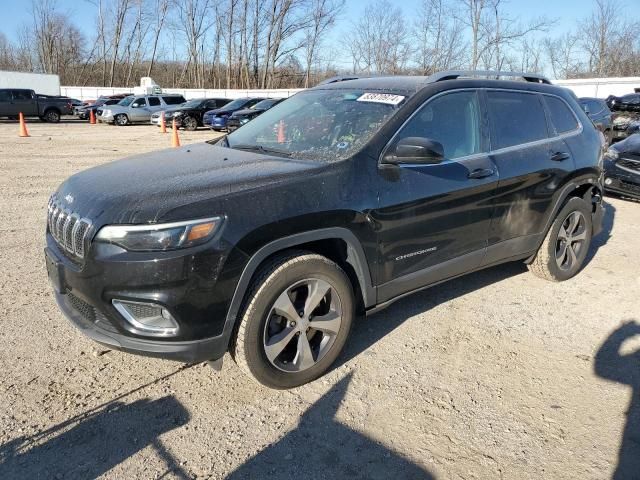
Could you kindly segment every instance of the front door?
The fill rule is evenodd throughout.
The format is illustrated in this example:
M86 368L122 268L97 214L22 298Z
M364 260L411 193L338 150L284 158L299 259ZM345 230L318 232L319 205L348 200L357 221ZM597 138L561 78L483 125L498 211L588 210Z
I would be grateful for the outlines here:
M11 115L18 115L21 111L24 116L36 116L38 112L37 102L34 100L31 90L18 89L12 90L13 100L12 111Z
M383 302L398 295L440 280L472 270L480 265L486 248L498 175L497 167L488 156L488 127L481 112L479 93L474 90L461 90L444 93L426 102L395 136L390 149L401 139L409 137L424 137L443 144L445 158L440 164L426 165L381 165L379 169L380 187L379 208L371 214L378 227L379 266L378 277L378 302Z

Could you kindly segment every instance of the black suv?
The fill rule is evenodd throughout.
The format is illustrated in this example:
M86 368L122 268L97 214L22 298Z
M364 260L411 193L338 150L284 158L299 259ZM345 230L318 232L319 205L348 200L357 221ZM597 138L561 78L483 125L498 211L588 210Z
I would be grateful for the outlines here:
M179 106L164 110L165 121L169 124L174 120L177 128L182 127L186 130L192 131L203 125L203 114L210 110L220 108L229 103L232 100L224 98L199 98L192 99ZM161 126L161 118L162 112L157 112L151 115L151 124Z
M356 312L374 312L405 295L475 270L510 261L524 261L535 274L554 282L569 279L580 270L602 221L602 146L599 133L569 90L550 85L545 78L525 74L520 81L485 79L486 72L447 72L427 77L378 77L331 83L298 93L216 143L199 144L137 156L90 169L69 177L50 199L46 240L46 264L58 304L71 321L91 338L114 349L189 362L215 361L229 351L239 365L261 383L276 388L293 387L315 379L326 371L342 350Z

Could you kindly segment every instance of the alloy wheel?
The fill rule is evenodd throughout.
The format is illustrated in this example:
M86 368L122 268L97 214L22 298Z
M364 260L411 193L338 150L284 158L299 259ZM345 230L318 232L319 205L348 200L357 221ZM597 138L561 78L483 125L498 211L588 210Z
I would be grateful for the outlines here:
M278 369L287 372L299 372L307 370L321 360L332 347L342 324L342 304L334 287L324 280L316 278L310 278L295 283L286 288L276 299L268 314L263 335L263 348L269 362Z
M559 268L564 271L569 270L578 262L578 257L584 247L587 237L587 224L584 215L579 211L573 211L567 217L561 226L557 236L555 255L556 261Z

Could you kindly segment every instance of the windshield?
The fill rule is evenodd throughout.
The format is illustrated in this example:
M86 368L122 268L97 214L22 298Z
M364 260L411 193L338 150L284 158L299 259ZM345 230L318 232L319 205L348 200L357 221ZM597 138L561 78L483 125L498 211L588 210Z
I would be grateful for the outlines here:
M184 103L181 107L186 108L196 108L200 106L203 102L203 99L193 99Z
M133 96L129 96L124 98L118 102L118 105L124 106L128 106L133 102L134 98Z
M266 99L268 100L263 100L257 103L252 107L250 108L255 109L265 109L265 110L270 108L280 100L272 99Z
M387 93L371 93L361 90L311 90L305 92L301 92L268 110L241 128L228 135L226 142L230 148L250 149L265 153L279 153L289 156L321 160L343 159L349 157L365 145L396 110L406 97L402 95Z
M242 99L237 99L232 101L228 103L222 107L226 110L229 110L238 109L244 106L249 100L250 99L244 98L240 98Z

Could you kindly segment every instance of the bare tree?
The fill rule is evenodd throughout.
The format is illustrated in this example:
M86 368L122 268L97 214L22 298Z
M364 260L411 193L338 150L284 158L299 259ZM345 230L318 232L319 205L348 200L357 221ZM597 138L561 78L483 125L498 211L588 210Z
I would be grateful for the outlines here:
M151 54L147 71L145 76L150 77L152 73L157 53L158 44L169 10L170 5L169 0L154 0L153 7L153 13L154 11L153 19L155 20L153 34L153 38Z
M305 30L305 41L304 45L305 55L305 80L304 84L305 88L309 87L312 67L318 56L319 47L327 31L335 24L337 17L343 8L346 0L311 0L310 9L310 14L311 20L308 27Z

